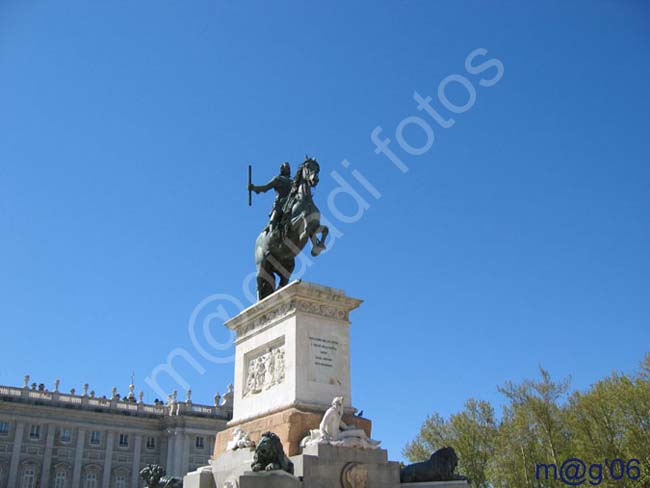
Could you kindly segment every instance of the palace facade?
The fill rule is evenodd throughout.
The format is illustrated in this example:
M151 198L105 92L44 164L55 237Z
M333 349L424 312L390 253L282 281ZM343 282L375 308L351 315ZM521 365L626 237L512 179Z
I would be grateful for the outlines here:
M55 382L54 391L48 391L44 385L29 384L30 378L26 375L23 387L0 386L0 488L134 488L142 486L138 471L148 464L158 464L164 467L168 474L181 477L190 471L208 464L213 450L216 433L224 429L232 417L233 397L231 385L223 398L217 394L213 405L193 404L189 390L185 400L178 400L176 392L165 401L144 404L142 392L136 397L133 384L129 386L129 393L122 398L114 387L111 397L98 397L84 385L82 394L59 392L59 380Z

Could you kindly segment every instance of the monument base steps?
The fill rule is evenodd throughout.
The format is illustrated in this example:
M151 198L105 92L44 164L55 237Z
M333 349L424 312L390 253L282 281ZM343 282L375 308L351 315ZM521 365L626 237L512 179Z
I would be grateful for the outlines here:
M303 487L303 483L296 477L282 471L274 471L270 472L261 472L257 473L251 472L247 472L240 476L238 488L299 488Z
M348 296L341 290L301 281L295 281L243 311L224 325L236 333L233 419L226 430L217 433L211 465L188 474L184 479L185 488L465 488L470 485L464 481L431 482L400 484L400 463L388 461L386 450L335 446L326 442L330 437L320 432L310 445L301 449L300 442L313 430L318 430L326 410L331 413L326 428L338 429L341 421L365 432L367 438L371 438L371 421L354 415L351 400L349 314L363 302ZM257 443L264 432L272 432L278 436L285 452L294 464L294 475L278 471L250 472L256 450L248 448L227 450L228 441L239 442L242 434ZM360 445L373 444L366 439ZM237 427L243 431L233 435Z
M295 475L303 477L303 488L323 488L364 486L368 488L399 488L400 463L388 461L387 451L382 449L361 449L345 447L338 447L327 444L316 444L305 447L301 456L291 457L294 463ZM351 474L346 477L346 472L352 470Z

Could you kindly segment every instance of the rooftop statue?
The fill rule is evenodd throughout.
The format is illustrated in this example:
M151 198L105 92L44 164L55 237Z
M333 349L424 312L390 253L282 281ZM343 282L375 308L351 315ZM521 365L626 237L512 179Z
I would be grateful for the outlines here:
M275 189L276 195L269 222L256 239L255 254L257 273L257 293L259 301L287 284L295 266L295 258L303 249L309 240L312 242L311 256L318 256L325 248L325 241L329 231L327 227L320 224L320 213L313 201L311 189L318 184L320 167L315 159L307 157L299 167L294 179L290 179L290 170L289 163L283 163L280 169L280 173L265 185L257 186L250 181L250 166L248 191L257 193ZM276 287L276 276L280 280Z

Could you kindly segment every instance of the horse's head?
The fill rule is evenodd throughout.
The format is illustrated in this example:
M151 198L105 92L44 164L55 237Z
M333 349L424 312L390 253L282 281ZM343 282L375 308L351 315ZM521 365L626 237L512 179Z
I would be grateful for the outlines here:
M319 174L320 168L319 164L316 159L307 156L305 160L301 165L300 169L302 180L307 183L309 187L314 187L318 184L319 180Z

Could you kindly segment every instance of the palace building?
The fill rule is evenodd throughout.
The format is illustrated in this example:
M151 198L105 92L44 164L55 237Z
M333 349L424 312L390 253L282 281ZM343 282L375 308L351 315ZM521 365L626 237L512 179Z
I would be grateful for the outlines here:
M136 397L133 384L129 386L129 393L122 398L114 387L110 397L98 397L84 385L82 394L60 392L58 379L50 392L43 385L29 384L30 378L26 375L23 387L0 386L0 488L133 488L142 486L138 473L147 464L158 464L165 468L168 474L180 477L200 466L208 464L213 448L216 433L226 428L226 422L232 418L233 400L232 385L223 397L217 394L212 405L195 404L191 400L191 391L187 391L186 400L178 400L176 392L164 402L158 400L151 404L144 404L142 392Z

